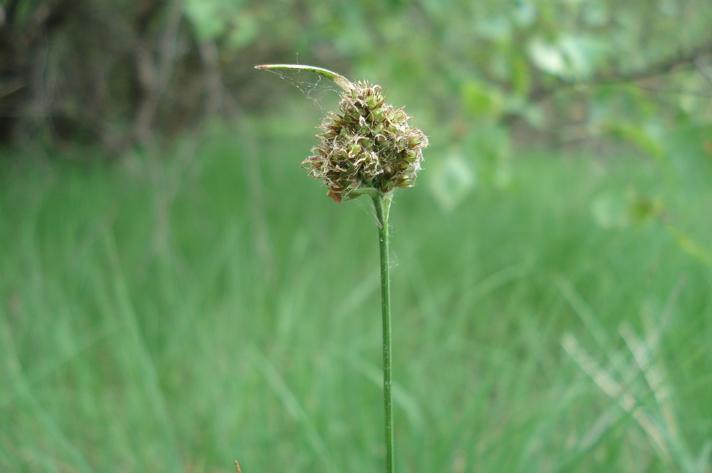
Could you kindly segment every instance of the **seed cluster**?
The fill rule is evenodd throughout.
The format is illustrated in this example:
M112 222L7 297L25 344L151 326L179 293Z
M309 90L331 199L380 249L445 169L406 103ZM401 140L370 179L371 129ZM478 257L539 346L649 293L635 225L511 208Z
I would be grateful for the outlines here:
M413 186L423 159L422 150L429 144L424 132L408 125L409 117L402 108L397 108L385 103L380 86L358 81L349 90L342 93L338 113L327 114L317 135L319 142L312 150L312 154L302 163L310 176L323 180L329 188L328 195L337 202L359 195L356 191L369 189L386 194L397 187L405 188Z

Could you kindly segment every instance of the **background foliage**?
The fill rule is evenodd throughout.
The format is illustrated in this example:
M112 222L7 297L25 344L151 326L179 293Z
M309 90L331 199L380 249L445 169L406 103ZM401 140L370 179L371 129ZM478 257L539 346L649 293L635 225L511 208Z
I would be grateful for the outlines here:
M298 165L314 143L314 127L336 98L328 86L308 76L259 74L251 67L264 62L308 62L382 84L389 101L404 106L432 140L416 190L398 193L393 210L396 409L399 471L710 473L712 445L712 291L712 191L712 4L707 0L356 1L277 0L1 0L0 15L0 472L223 472L238 458L245 472L379 471L382 461L377 258L373 217L366 201L335 205Z
M445 125L448 141L504 140L510 132L527 130L523 140L532 140L531 132L549 142L577 143L590 137L628 141L645 152L660 155L660 137L669 124L699 126L710 124L710 71L712 6L707 0L603 0L429 1L345 1L277 0L268 2L243 0L117 0L4 0L0 22L0 107L3 111L0 134L3 141L33 137L41 130L50 137L77 138L122 149L138 140L150 139L154 130L178 131L218 112L233 114L282 101L291 91L275 92L275 84L256 76L250 66L260 62L311 62L330 66L355 78L379 78L397 98L406 97L416 116Z

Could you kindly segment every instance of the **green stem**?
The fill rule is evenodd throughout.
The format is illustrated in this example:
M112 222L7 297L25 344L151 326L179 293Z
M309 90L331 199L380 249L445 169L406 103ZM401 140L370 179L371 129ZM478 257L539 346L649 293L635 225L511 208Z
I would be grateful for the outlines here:
M392 362L391 351L392 345L391 326L389 260L389 213L392 194L379 194L372 196L378 221L379 244L380 252L381 290L382 314L383 364L384 417L386 452L386 473L394 473L394 443L392 397L391 389L392 385Z

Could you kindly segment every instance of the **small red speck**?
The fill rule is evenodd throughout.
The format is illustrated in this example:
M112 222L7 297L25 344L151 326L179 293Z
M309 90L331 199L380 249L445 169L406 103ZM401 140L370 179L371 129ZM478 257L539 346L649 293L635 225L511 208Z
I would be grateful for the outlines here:
M337 203L340 203L342 199L342 198L341 194L337 192L332 189L331 188L327 194L327 195Z
M712 158L712 140L706 140L704 144L704 147L707 154Z

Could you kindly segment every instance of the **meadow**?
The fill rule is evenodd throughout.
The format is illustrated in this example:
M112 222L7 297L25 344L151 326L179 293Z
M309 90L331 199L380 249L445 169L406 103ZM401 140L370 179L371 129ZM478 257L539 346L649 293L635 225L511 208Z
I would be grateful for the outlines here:
M67 156L43 162L28 152L27 158L0 161L0 472L230 472L236 458L245 473L340 471L380 471L383 455L377 250L374 216L366 198L337 205L298 166L312 143L312 122L302 126L253 123L183 139L167 150L142 151L109 166ZM699 154L659 161L620 153L605 158L561 152L523 152L511 162L507 187L478 185L454 208L442 208L429 192L428 160L438 160L437 147L428 152L420 186L397 194L392 211L395 410L398 466L402 472L710 472L712 444L712 280L711 159Z

